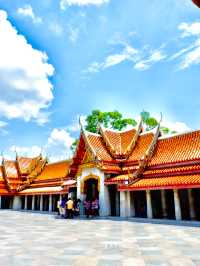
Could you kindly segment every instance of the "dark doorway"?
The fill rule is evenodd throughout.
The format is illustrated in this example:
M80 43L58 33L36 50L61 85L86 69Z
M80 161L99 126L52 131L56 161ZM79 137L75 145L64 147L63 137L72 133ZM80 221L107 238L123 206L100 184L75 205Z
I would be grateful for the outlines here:
M40 195L35 195L35 204L34 209L38 211L40 210Z
M153 218L162 218L163 214L162 216L162 210L161 195L161 191L159 190L152 190L151 193L151 199L153 214Z
M93 178L89 178L91 179L86 180L84 184L84 190L86 195L86 199L89 200L97 199L99 198L98 185L98 180Z
M194 201L194 207L196 216L196 220L200 220L200 189L196 188L194 189L192 189L192 194Z
M1 199L1 208L4 209L12 209L12 207L13 197L11 196L2 196Z
M30 196L27 196L27 210L32 210L32 196L28 195Z
M146 198L146 191L135 191L134 194L134 199L135 215L137 217L146 218L147 216Z
M190 220L189 204L188 193L189 192L185 189L181 189L183 190L178 190L180 202L181 212L181 216L183 220Z
M60 196L61 195L52 195L52 203L53 207L52 211L54 212L58 211L57 204L58 200L59 202Z
M22 208L23 211L25 208L25 196L21 196Z
M118 197L117 193L118 195L117 186L115 185L109 185L108 188L109 192L110 208L111 212L111 216L118 216L118 210L117 212L118 205L119 205L117 201L118 201L118 199L117 195Z
M174 199L174 194L173 190L169 190L171 189L165 191L166 201L166 202L167 218L170 219L175 219L175 214Z
M49 195L43 195L43 211L49 211Z

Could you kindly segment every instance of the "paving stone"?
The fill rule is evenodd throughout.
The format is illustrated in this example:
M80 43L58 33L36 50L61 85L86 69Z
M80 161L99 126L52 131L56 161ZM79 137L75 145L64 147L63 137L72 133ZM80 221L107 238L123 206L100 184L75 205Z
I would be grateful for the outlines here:
M200 254L199 250L200 240L200 227L179 226L176 222L169 225L156 223L152 224L150 223L131 220L131 221L116 219L79 219L75 220L57 219L52 215L27 212L18 212L6 210L0 210L0 265L7 266L34 266L38 265L47 266L78 266L82 265L89 266L133 266L131 265L142 266L200 266Z

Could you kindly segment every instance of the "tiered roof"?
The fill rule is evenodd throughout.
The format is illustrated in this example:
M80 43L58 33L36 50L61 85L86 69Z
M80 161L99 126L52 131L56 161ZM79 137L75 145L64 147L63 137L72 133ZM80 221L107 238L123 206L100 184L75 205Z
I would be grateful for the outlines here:
M80 169L84 167L88 167L88 159L86 163L85 158L90 158L90 163L94 164L106 173L112 174L106 179L105 184L117 184L120 191L121 190L156 189L156 188L187 187L191 186L195 187L200 186L200 131L195 131L182 134L178 134L173 136L161 136L160 130L160 126L150 132L141 132L141 123L138 128L119 132L101 127L98 134L87 132L82 126L80 140L72 162L73 169L77 169L72 173L75 175L79 174ZM70 167L70 172L73 170Z
M0 167L0 195L4 195L15 194L27 194L50 193L64 193L63 187L63 183L67 176L69 167L70 161L63 161L55 163L48 164L46 159L45 159L40 156L33 158L29 158L16 156L16 160L7 160L3 159L2 164Z

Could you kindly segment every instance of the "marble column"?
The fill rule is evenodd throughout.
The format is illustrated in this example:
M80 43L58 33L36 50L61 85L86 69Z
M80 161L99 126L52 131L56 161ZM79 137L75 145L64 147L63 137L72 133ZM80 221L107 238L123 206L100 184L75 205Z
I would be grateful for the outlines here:
M133 192L127 191L126 194L126 204L127 202L126 206L127 214L126 212L127 217L134 217L135 215L135 211L133 198L132 196L134 195L130 194Z
M190 216L191 220L195 220L196 216L195 214L194 203L194 199L192 193L192 189L188 189L188 194L189 206Z
M175 216L176 220L181 220L181 212L180 201L178 191L179 190L175 189L173 190L174 194L174 202L175 212Z
M25 201L24 210L27 210L27 195L25 195Z
M146 190L146 194L147 208L147 218L152 219L153 217L152 205L151 200L151 195L150 190Z
M108 186L104 185L104 175L102 172L100 175L100 187L99 196L100 212L99 210L100 216L109 216L110 214L110 202L109 195Z
M161 198L162 210L163 218L167 218L167 208L166 201L165 190L161 190Z
M40 211L43 211L43 195L40 195Z
M13 203L13 209L16 210L20 210L22 208L22 204L21 197L19 196L14 196Z
M32 210L35 210L35 195L33 195L32 198Z
M52 212L53 210L53 206L52 195L49 195L49 212Z
M128 216L125 214L127 213L126 208L126 191L120 191L120 217L124 217Z
M0 210L1 208L1 195L0 197Z

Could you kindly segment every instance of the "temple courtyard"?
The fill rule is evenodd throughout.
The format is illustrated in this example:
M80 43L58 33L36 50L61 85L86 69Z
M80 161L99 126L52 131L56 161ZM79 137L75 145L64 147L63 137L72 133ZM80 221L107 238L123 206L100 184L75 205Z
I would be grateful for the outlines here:
M92 266L96 265L100 266L155 265L200 265L200 254L199 250L200 242L200 228L197 223L192 226L187 226L172 224L158 224L141 220L100 219L92 220L80 219L72 220L56 219L54 215L28 212L20 212L5 210L0 210L0 265L9 266L22 266L41 265L56 266L79 265Z

